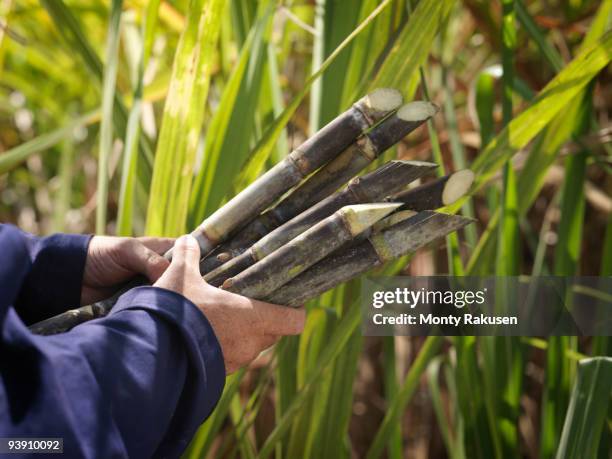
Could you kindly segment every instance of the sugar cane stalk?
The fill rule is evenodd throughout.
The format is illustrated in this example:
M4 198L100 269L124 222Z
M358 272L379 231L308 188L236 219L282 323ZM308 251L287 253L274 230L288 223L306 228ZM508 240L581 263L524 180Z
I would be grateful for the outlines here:
M82 323L107 315L110 311L96 303L94 304L67 311L58 315L31 325L29 328L32 333L40 335L51 335L65 332Z
M275 166L207 218L191 233L199 243L202 255L206 255L221 242L233 234L315 170L332 159L345 149L361 134L400 106L402 101L401 94L395 89L383 88L370 93L355 103L352 107L325 126ZM171 259L172 248L165 255Z
M271 231L328 196L361 171L382 153L432 117L438 111L438 107L428 102L416 101L405 105L354 142L344 151L320 169L275 206L254 219L228 241L220 246L201 262L201 268L203 276L235 256Z
M464 169L417 187L396 194L386 199L389 202L399 202L403 203L402 209L406 209L416 211L429 210L433 210L450 205L466 194L473 182L474 178L474 173L470 170Z
M228 279L223 284L223 289L255 299L261 299L289 281L320 260L353 239L399 207L402 204L385 204L377 203L348 206L342 208L330 216L324 219L271 254L238 275Z
M228 278L234 276L276 250L323 219L329 216L344 206L356 204L377 202L389 195L406 187L409 183L436 168L437 164L417 161L398 161L389 162L369 174L354 179L342 190L335 193L268 234L261 239L248 250L204 276L205 280L215 286L219 286Z
M437 238L443 237L451 232L459 229L473 221L464 217L437 213L429 211L423 211L381 232L373 234L370 238L362 243L337 252L325 258L296 277L265 298L266 301L295 307L342 283L354 278L386 262L412 252Z

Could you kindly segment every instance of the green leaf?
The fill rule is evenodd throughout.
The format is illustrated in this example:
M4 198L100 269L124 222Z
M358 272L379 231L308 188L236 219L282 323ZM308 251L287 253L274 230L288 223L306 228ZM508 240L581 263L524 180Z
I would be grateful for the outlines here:
M525 110L514 118L488 145L473 163L472 169L476 174L476 179L470 195L483 187L488 182L504 163L536 136L612 59L612 31L605 34L592 46L581 53L560 72L539 94L532 104ZM464 203L465 197L448 208L455 211Z
M96 232L101 235L106 232L108 194L109 180L110 182L109 162L113 141L113 107L115 96L115 89L117 73L120 24L122 9L122 0L113 0L111 8L106 45L106 55L102 88L102 116L100 126L100 132L96 205Z
M80 56L90 73L102 84L104 74L104 67L102 62L88 39L81 23L76 15L68 8L63 0L39 0L52 19L56 27L70 48L70 50ZM113 120L115 129L119 137L124 138L128 116L126 107L121 98L119 93L116 92L113 110ZM149 166L152 162L152 156L149 147L143 140L140 144L140 151L146 160L146 165Z
M351 336L358 328L361 322L360 308L356 304L350 307L332 334L318 360L316 365L283 415L278 421L260 449L258 457L265 458L269 456L277 443L290 428L294 416L303 408L305 403L311 395L313 390L317 387L317 383L322 375L329 367L337 356L344 350Z
M160 235L175 236L184 233L192 178L210 81L224 2L220 0L190 0L185 28L180 38L173 64L172 76L164 110L155 158L154 168L147 214L146 233L150 235Z
M508 275L518 275L520 267L520 245L519 222L517 209L518 203L518 196L516 180L516 175L510 163L504 164L501 198L501 210L496 265L496 274L501 276ZM512 98L514 90L514 54L516 46L517 36L515 23L514 0L502 0L502 25L501 29L502 57L502 105L503 127L512 120L513 108Z
M391 22L394 11L390 8L386 8L354 41L345 74L340 107L342 109L348 107L356 96L356 92L358 88L364 80L372 71L380 54L383 52L385 45L390 40L391 26ZM377 0L364 0L361 5L361 10L359 14L359 21L364 20L375 8L377 4Z
M433 407L447 452L448 456L453 459L463 459L466 457L460 431L461 426L457 426L456 432L453 430L453 426L445 410L440 389L440 369L446 369L448 364L441 355L432 360L427 369L427 379L428 387ZM453 378L446 377L447 384L451 385L450 389L454 383ZM451 392L451 396L457 396ZM445 374L450 374L446 371Z
M384 0L361 24L352 31L334 51L325 60L319 69L312 74L304 83L289 105L285 109L281 115L277 117L273 124L268 128L260 140L259 140L241 174L235 181L240 184L250 183L244 178L254 177L258 176L263 166L269 157L273 150L276 142L293 115L310 89L315 80L321 76L334 61L339 54L386 8L390 5L391 0Z
M184 455L187 459L199 459L207 456L217 435L223 424L229 412L231 402L239 390L241 382L246 372L245 367L234 374L227 377L223 393L213 412L203 425L202 424L193 438L187 450Z
M232 188L232 182L248 154L255 121L256 109L261 88L268 39L266 31L269 27L272 16L272 3L262 3L260 16L249 33L241 51L240 57L225 88L218 107L207 131L203 162L195 180L190 202L191 215L190 222L193 227L218 208L224 198Z
M515 0L515 4L516 16L529 35L536 43L541 53L555 72L559 72L563 68L564 64L560 54L554 47L550 45L547 39L533 19L522 0Z
M132 104L128 117L124 147L117 220L117 234L121 236L131 236L133 232L133 222L135 203L135 193L137 180L138 158L138 145L140 134L140 122L142 111L142 102L144 86L144 73L153 45L154 34L156 27L160 0L151 0L146 7L142 27L142 41L135 45L140 47L135 64L137 71Z
M586 162L589 152L582 150L566 159L565 176L561 199L561 218L558 229L558 241L556 245L554 270L556 275L572 276L577 275L578 263L583 241L582 232L585 209L584 190L584 184L586 176ZM588 133L592 111L592 91L587 90L582 99L577 101L580 110L574 135L576 139Z
M603 429L610 429L605 423L610 411L610 407L612 380L612 358L602 357L580 360L577 378L573 389L559 444L556 455L557 459L589 459L599 457L598 449L602 436Z
M399 89L404 95L406 100L412 100L419 82L418 70L425 62L429 53L435 37L441 25L444 24L454 4L454 0L421 0L407 22L404 26L393 47L389 52L373 80L368 86L372 89L380 87L391 87Z
M64 232L66 228L66 215L70 208L70 200L72 192L72 182L74 166L75 151L75 144L74 140L69 138L62 142L60 156L58 175L60 183L57 194L54 199L55 205L53 216L53 232Z
M375 21L373 21L355 40L349 49L346 49L338 55L327 71L313 84L310 96L310 109L309 122L311 135L334 118L342 110L342 94L345 87L345 78L350 61L351 55L350 51L356 48L358 41L368 36ZM314 12L315 16L314 21L316 33L314 39L312 58L312 68L318 68L322 63L365 16L359 14L359 1L354 3L350 9L344 3L331 0L317 0Z
M443 341L443 337L437 336L429 336L426 339L394 399L390 401L384 418L371 444L366 457L368 459L373 459L381 457L385 446L394 430L394 426L399 422L400 417L415 391L418 385L421 376L425 371L428 365L436 355Z
M554 116L550 124L535 141L525 166L518 179L518 187L521 191L521 198L519 202L519 212L521 216L529 209L542 187L549 167L555 160L562 144L569 138L580 118L582 88L567 102L563 104L563 111ZM497 210L491 218L468 264L468 272L473 273L486 262L495 246L495 236L500 214ZM587 50L600 40L612 21L612 0L606 0L600 7L589 31L580 48L584 52L578 57L585 58L584 50ZM505 148L511 148L505 142L509 137L508 128L494 140L500 144L490 151L492 157L496 154L502 154ZM533 122L537 116L537 111L524 118L525 123ZM524 147L535 135L519 141ZM554 83L558 76L547 86L558 86L560 82ZM518 130L520 126L515 117L514 124ZM564 78L571 79L571 71ZM550 104L554 104L556 100L552 98ZM490 145L484 151L489 152ZM593 77L598 73L594 71ZM588 81L582 86L586 87ZM481 184L485 183L484 179Z
M98 121L100 116L100 110L94 110L73 120L64 126L34 138L0 154L0 175L4 174L16 167L23 162L29 157L35 154L47 151L62 141L71 137L76 129L83 127Z

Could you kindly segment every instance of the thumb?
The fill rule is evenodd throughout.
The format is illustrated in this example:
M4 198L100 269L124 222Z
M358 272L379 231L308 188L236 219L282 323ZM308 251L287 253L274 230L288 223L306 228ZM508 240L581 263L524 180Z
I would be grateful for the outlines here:
M185 235L178 238L174 246L171 266L176 265L181 265L185 266L189 269L197 269L199 274L200 249L197 241L192 235Z

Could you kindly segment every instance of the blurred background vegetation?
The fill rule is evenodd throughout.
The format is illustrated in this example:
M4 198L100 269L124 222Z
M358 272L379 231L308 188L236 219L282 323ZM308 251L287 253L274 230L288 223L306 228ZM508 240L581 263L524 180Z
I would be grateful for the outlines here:
M477 224L376 274L612 275L611 116L612 1L578 0L276 0L64 0L0 0L0 220L39 234L61 231L128 235L184 233L371 88L389 86L401 89L406 100L431 99L443 109L434 120L384 156L430 160L443 164L440 173L471 167L478 175L471 195L449 211L477 217ZM609 338L405 338L367 338L361 337L357 282L352 282L309 304L308 324L302 337L285 339L251 366L229 378L222 401L191 443L186 457L412 457L491 458L610 457L612 371L609 359L587 357L611 355Z

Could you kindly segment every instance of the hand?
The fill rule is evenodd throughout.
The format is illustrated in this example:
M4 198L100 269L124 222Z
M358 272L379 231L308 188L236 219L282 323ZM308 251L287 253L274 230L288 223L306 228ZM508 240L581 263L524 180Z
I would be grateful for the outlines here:
M210 286L202 279L199 269L200 250L196 240L191 236L184 236L178 239L174 247L172 262L169 267L154 285L163 288L177 292L190 300L203 312L213 328L222 349L227 375L255 359L260 352L274 344L281 336L300 334L304 327L305 315L304 310L280 306L254 300Z
M117 291L123 283L138 274L145 275L153 284L170 264L162 255L173 245L174 240L169 238L138 238L94 236L89 245L83 279L81 298L81 304L87 304L107 298Z

